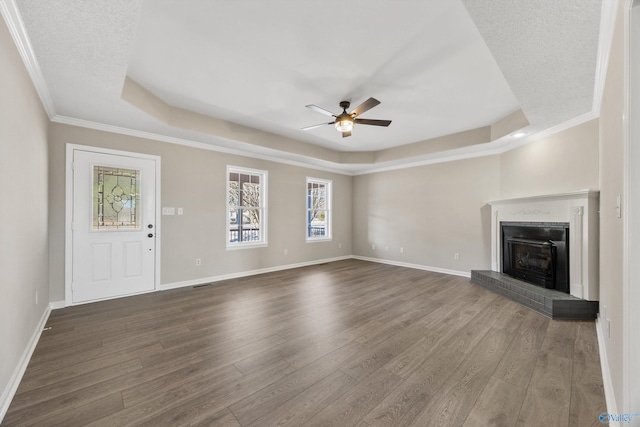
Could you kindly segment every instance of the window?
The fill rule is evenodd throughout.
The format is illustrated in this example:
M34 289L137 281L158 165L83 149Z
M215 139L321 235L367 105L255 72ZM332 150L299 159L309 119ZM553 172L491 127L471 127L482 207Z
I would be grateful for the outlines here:
M331 181L323 180L312 178L307 178L307 241L322 240L331 240Z
M227 166L227 208L228 213L227 220L227 248L244 247L266 246L267 242L266 229L266 202L267 172Z

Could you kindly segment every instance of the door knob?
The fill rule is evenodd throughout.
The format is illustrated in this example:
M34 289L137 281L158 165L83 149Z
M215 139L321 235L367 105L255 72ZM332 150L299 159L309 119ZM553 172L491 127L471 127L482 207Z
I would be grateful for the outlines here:
M149 233L148 236L150 238L152 238L154 235L151 233Z

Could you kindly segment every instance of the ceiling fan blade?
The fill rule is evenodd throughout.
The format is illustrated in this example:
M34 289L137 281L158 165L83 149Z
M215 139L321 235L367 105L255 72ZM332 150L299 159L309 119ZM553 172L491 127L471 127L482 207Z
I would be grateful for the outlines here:
M355 117L376 106L381 102L376 99L371 97L370 98L361 104L353 110L352 110L350 114L354 117Z
M330 122L328 123L323 123L306 127L302 128L302 130L309 130L324 126L329 125L333 125L334 123L335 122Z
M342 132L342 134L343 138L351 136L351 132L349 131L347 132Z
M382 126L388 127L391 123L391 120L386 120L366 119L356 119L353 121L357 124L369 125Z
M334 114L318 106L312 104L310 105L306 105L305 107L313 110L322 114L333 117L337 117Z

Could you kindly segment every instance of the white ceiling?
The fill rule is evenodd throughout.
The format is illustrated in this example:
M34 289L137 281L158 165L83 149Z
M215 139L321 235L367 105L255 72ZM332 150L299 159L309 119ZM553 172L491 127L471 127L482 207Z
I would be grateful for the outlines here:
M338 151L376 151L487 126L521 109L530 123L525 130L531 135L592 111L598 54L601 0L382 0L322 1L258 0L230 1L121 0L99 1L71 0L15 0L34 56L59 121L80 119L88 126L93 123L272 156L313 164L313 160L281 150L254 146L245 141L168 125L121 99L121 92L127 76L169 105L308 144ZM349 99L354 107L372 95L383 103L361 117L393 120L389 128L358 125L347 139L330 126L303 132L300 128L331 120L303 106L312 103L339 114L339 101ZM365 170L369 165L354 167L328 164L343 171Z
M143 3L128 71L130 77L172 105L339 150L377 150L479 127L493 122L520 108L495 61L461 2L448 0L352 1L293 2L289 0L240 2L235 1L193 2L186 8L181 1L162 0ZM337 114L341 99L352 100L354 107L372 95L383 103L361 116L394 120L389 129L358 126L351 138L345 139L331 126L304 132L301 127L331 121L326 117L303 107L308 104L316 104Z

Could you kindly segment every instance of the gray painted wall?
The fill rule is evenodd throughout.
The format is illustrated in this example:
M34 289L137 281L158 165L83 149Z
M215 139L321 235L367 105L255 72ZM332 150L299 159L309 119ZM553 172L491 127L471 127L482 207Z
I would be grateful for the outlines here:
M11 200L10 209L0 209L0 337L0 387L4 392L46 309L46 302L64 299L64 147L66 142L160 155L162 159L163 205L184 207L184 217L163 217L162 283L168 283L332 257L355 254L460 271L489 267L489 211L485 202L493 199L599 188L601 192L600 255L601 315L611 323L611 336L604 339L616 400L622 402L623 317L622 261L623 223L615 214L615 199L623 191L623 76L624 66L623 1L621 0L600 118L500 155L381 173L350 177L252 159L57 124L49 124L49 149L47 145L47 118L4 23L0 24L0 94L0 173L4 200ZM238 251L224 250L224 177L226 164L269 170L269 248ZM329 243L304 243L304 201L297 202L292 194L304 195L304 178L310 176L334 180L334 240ZM550 173L557 165L549 156L553 153L571 171L560 179L550 179ZM203 258L203 267L195 267L195 257ZM35 305L35 291L41 298Z
M496 156L491 156L358 176L354 177L353 237L354 255L391 260L468 273L472 269L490 269L490 208L485 202L498 199L559 193L598 188L598 120L596 119ZM399 247L404 247L404 254L399 253ZM453 257L458 252L459 260Z
M386 259L442 269L467 272L473 269L486 269L490 264L491 229L490 208L485 202L497 198L499 194L500 159L498 155L358 176L353 179L353 212L354 254L359 256ZM455 253L459 253L459 259L454 258ZM400 246L405 252L400 254Z
M501 198L511 198L569 192L585 189L599 189L599 174L598 151L599 142L598 133L599 125L598 118L562 131L545 138L504 153L500 157L500 194Z
M3 415L11 381L32 338L48 306L49 292L47 280L48 262L47 240L48 236L47 157L47 140L46 136L48 121L35 90L6 26L4 20L0 19L0 121L0 180L2 206L0 213L0 420ZM39 293L38 305L35 301L35 292Z
M623 194L623 180L624 150L623 146L624 80L624 1L619 1L618 12L600 114L600 230L600 317L605 331L610 330L604 336L604 340L615 397L619 411L623 402L623 353L625 348L623 330L623 242L624 232L622 218L616 218L616 201L618 194ZM635 413L639 411L636 407L629 409ZM605 325L610 322L610 329Z
M161 240L162 244L161 275L162 284L168 284L260 269L342 256L351 255L351 177L299 167L117 134L59 124L51 124L49 133L50 153L50 249L51 256L50 273L51 301L64 301L65 148L67 143L86 145L161 156L162 206L183 207L184 216L162 216ZM225 246L226 190L226 165L254 168L268 171L268 247L227 251ZM306 176L333 180L333 242L305 242ZM195 266L195 258L202 258L202 267ZM286 248L289 255L283 255Z
M162 216L162 283L167 284L351 254L462 272L489 267L490 260L490 209L486 202L500 198L554 193L598 187L598 120L594 120L500 155L465 160L351 177L260 160L60 124L50 125L50 251L51 255L50 276L52 301L64 300L64 172L66 143L82 144L162 156L162 206L184 207L185 216ZM267 170L269 174L269 248L226 251L224 216L225 173L227 164ZM334 180L334 241L325 243L306 243L304 239L304 188L306 175ZM561 165L567 172L557 180L550 177ZM196 267L194 258L202 258L203 266Z

